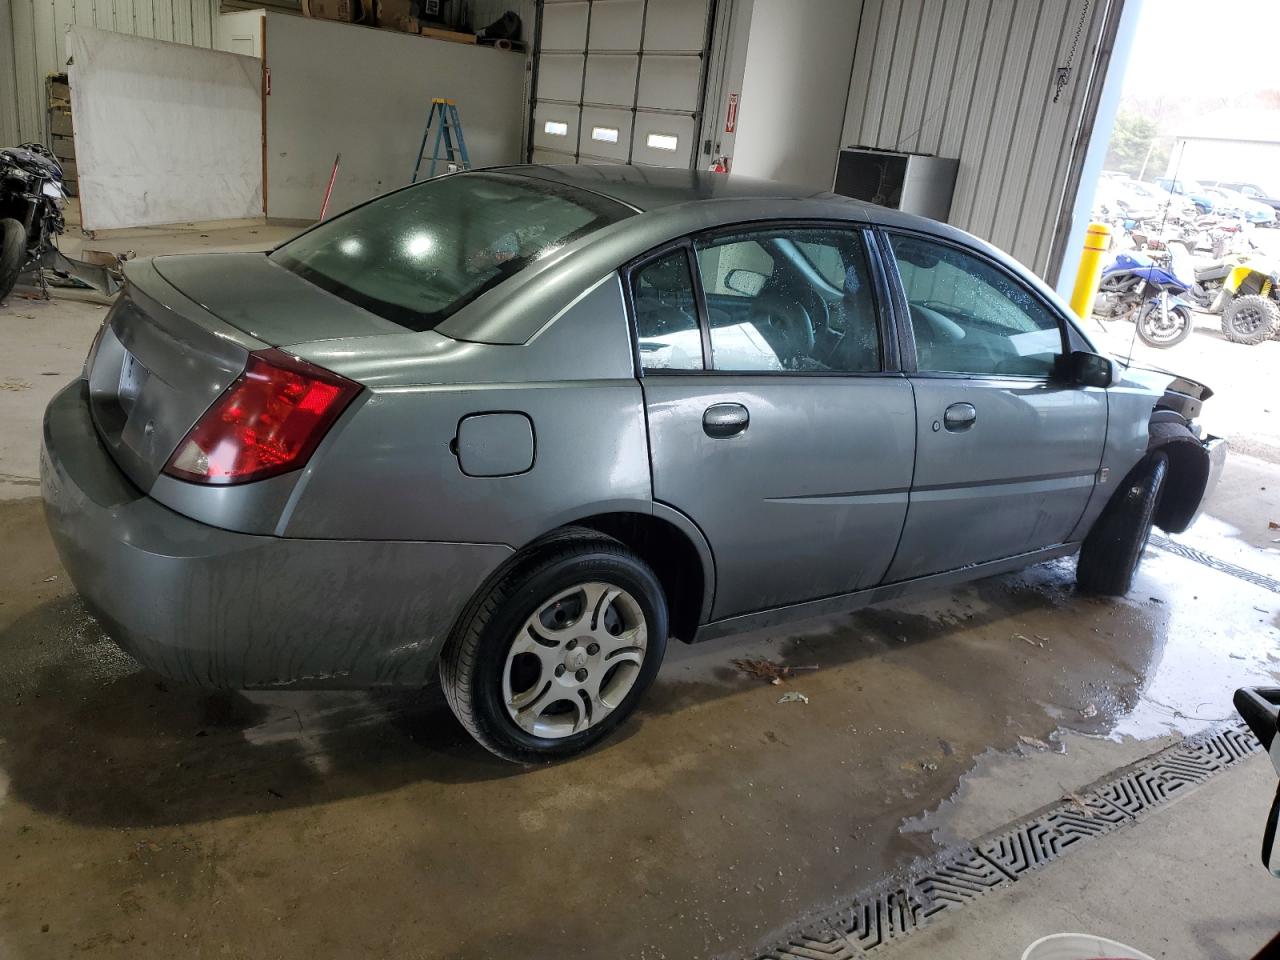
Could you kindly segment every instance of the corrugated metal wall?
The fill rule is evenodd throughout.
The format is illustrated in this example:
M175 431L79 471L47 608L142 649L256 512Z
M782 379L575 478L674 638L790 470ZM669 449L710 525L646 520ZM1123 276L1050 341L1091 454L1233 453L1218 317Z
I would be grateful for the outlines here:
M1085 105L1086 91L1108 0L864 0L842 143L959 158L960 162L950 222L990 241L1044 276L1049 271L1051 242L1067 179L1071 152ZM1071 75L1055 104L1056 68L1071 63Z
M5 78L0 76L0 133L16 126L18 140L45 140L45 76L66 70L65 31L72 24L210 48L215 44L218 0L0 0L0 17L7 13L9 18L0 20L0 45L12 40L16 97L4 97ZM0 51L0 71L5 65L5 54Z

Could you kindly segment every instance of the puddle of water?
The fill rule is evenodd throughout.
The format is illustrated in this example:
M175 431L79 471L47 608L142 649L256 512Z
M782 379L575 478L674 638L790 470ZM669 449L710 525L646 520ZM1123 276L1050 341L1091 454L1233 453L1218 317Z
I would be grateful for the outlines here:
M1109 733L1110 739L1147 738L1164 733L1189 734L1235 716L1231 701L1236 688L1273 679L1280 668L1280 597L1192 561L1151 551L1143 561L1143 579L1161 582L1164 601L1149 611L1149 629L1160 639L1151 664L1145 669L1138 702L1127 712L1117 716Z

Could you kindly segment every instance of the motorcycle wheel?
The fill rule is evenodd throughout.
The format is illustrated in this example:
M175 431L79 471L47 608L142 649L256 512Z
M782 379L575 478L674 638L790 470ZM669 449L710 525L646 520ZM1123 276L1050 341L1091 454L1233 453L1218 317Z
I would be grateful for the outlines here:
M1221 322L1223 333L1229 341L1248 345L1256 345L1268 339L1280 324L1280 307L1276 303L1257 294L1234 297L1223 309Z
M1191 311L1184 307L1174 307L1169 310L1168 323L1164 324L1158 303L1149 300L1143 307L1136 320L1137 335L1141 341L1152 347L1162 349L1174 346L1184 341L1192 332L1193 325Z
M15 285L26 259L26 232L21 223L14 218L0 219L0 301L5 300Z

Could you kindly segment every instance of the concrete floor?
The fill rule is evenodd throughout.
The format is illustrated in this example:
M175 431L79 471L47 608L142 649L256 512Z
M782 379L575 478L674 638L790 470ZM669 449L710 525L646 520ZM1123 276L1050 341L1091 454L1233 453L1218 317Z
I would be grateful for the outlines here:
M925 599L693 647L673 645L649 700L609 746L570 764L525 772L495 761L468 740L434 689L410 696L290 692L216 695L171 686L137 667L99 632L59 568L34 498L39 409L78 368L103 310L88 303L14 301L0 314L0 543L8 560L0 569L0 958L98 957L753 957L799 916L837 901L919 857L987 833L1211 723L1228 718L1234 687L1280 678L1280 594L1182 557L1151 549L1129 598L1109 602L1075 594L1070 561L1058 561ZM1271 885L1255 858L1273 778L1256 758L1230 770L1191 796L892 947L890 953L1014 957L1035 937L1066 928L1097 930L1159 956L1248 956L1280 926L1280 880ZM1263 457L1235 455L1203 524L1181 541L1249 569L1277 576L1280 488L1264 417L1241 430ZM1247 411L1270 404L1279 343L1247 348L1196 342L1158 359L1190 374L1216 363L1222 403ZM782 690L742 677L729 661L750 654L819 667ZM777 702L788 687L805 692L810 704Z

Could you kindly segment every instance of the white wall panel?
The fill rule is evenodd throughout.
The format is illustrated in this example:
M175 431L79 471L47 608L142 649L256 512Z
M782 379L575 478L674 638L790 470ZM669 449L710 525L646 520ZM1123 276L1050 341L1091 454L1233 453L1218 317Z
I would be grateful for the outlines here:
M267 12L265 52L272 83L267 103L267 213L274 218L314 218L318 213L336 153L343 154L331 208L337 211L409 183L420 146L430 97L447 95L456 100L471 162L475 167L518 162L522 154L525 57L486 47L430 40L392 31L370 29ZM378 70L353 83L349 72L334 68L334 64L378 64ZM576 129L566 143L571 153L576 145Z
M635 100L638 57L634 55L608 54L590 54L586 59L586 75L581 97L584 103L617 106L631 108Z
M592 51L636 51L640 48L644 10L644 0L598 0L592 5L588 49Z
M702 52L707 18L707 0L648 0L644 39L644 50L649 51L666 51L696 54Z
M666 56L655 54L646 54L643 58L636 102L639 107L645 108L695 112L698 108L699 85L701 65L700 59L688 56Z
M82 223L88 231L202 220L248 218L262 215L261 63L253 58L77 26L68 31L68 45L73 58L70 74Z
M584 49L587 40L588 2L572 2L570 3L546 3L543 14L541 43L543 50L563 51Z
M581 131L579 136L578 151L585 158L594 162L607 159L625 163L629 156L631 141L632 115L630 111L592 107L584 107L581 112Z
M535 149L551 150L573 157L579 141L579 126L580 108L575 104L566 104L555 102L540 102L533 111L533 121L532 140Z
M577 102L581 99L584 62L582 54L543 54L540 59L538 82L538 90L539 100L551 100Z
M22 140L45 140L45 79L48 74L65 72L67 56L65 38L68 27L75 25L210 48L214 46L219 0L6 0L10 7L16 93L17 137ZM0 131L4 124L4 106L0 104ZM0 21L7 28L9 18Z
M17 82L15 63L15 46L12 35L8 30L12 23L11 0L0 0L0 26L4 32L0 37L0 144L13 144L18 142Z
M733 172L819 189L831 189L840 142L841 117L849 89L862 4L845 0L771 0L754 4L751 21L731 168ZM884 32L874 25L870 34L879 33L886 48L893 47L897 17L886 18Z
M1106 5L1084 0L1048 0L1034 3L1012 0L865 0L846 108L842 143L939 155L960 159L950 221L1004 248L1042 275L1051 266L1050 240L1065 186ZM1053 102L1055 67L1072 62L1071 78L1057 103ZM1076 28L1081 32L1072 57Z
M692 165L697 131L696 119L687 115L660 113L650 113L640 110L635 114L635 130L632 146L632 158L635 163L653 166L688 168ZM665 145L672 145L675 149L664 149ZM651 145L659 142L663 147Z

